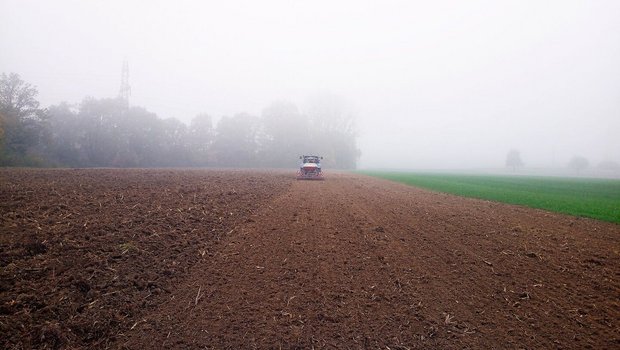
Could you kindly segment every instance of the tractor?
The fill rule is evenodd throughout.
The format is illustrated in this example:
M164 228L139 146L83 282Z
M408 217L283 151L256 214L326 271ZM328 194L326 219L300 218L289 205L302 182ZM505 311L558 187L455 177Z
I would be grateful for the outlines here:
M298 157L301 161L300 169L297 173L297 180L324 180L322 172L320 163L323 157L312 155L305 155Z

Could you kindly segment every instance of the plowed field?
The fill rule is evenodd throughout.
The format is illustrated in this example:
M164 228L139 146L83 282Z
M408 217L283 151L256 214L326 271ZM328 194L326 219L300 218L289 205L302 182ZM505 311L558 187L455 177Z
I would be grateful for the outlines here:
M324 182L294 181L294 172L209 171L203 170L0 170L0 348L125 348L129 349L182 348L333 348L390 349L537 348L620 348L620 226L533 209L436 193L361 175L327 174Z

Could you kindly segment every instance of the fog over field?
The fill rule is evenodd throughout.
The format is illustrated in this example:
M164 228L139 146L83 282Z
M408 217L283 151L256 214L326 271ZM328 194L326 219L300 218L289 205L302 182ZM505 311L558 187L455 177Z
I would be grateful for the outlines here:
M23 80L37 87L43 108L64 101L77 106L85 96L103 98L118 96L124 59L129 63L130 105L143 107L163 118L175 118L189 125L193 117L206 112L216 123L220 118L241 113L259 115L276 100L296 104L301 113L312 113L317 96L335 96L348 114L355 115L359 158L357 168L444 169L505 168L507 152L516 149L526 167L565 167L573 156L584 156L592 168L603 162L620 162L620 1L181 1L54 1L0 0L0 73L16 72Z

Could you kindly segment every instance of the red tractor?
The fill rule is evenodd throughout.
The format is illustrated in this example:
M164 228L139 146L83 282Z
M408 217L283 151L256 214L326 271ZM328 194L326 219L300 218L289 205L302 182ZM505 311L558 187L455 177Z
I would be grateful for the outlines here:
M297 180L324 180L321 168L320 162L323 157L311 155L304 155L300 156L301 162L300 168L297 174Z

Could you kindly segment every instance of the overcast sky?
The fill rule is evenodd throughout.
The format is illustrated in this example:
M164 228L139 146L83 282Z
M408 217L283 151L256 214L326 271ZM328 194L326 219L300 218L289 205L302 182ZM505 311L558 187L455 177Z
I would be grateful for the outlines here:
M604 160L620 161L620 1L288 1L55 1L0 0L0 72L15 72L38 87L43 106L66 101L77 104L84 96L113 97L118 94L123 58L129 61L132 104L146 107L163 118L174 117L186 122L202 111L216 118L240 112L257 114L273 100L291 100L303 108L306 100L314 94L329 92L347 99L358 117L362 167L407 168L456 168L503 167L506 155L511 148L519 149L526 166L564 165L572 155L584 155L594 164Z

